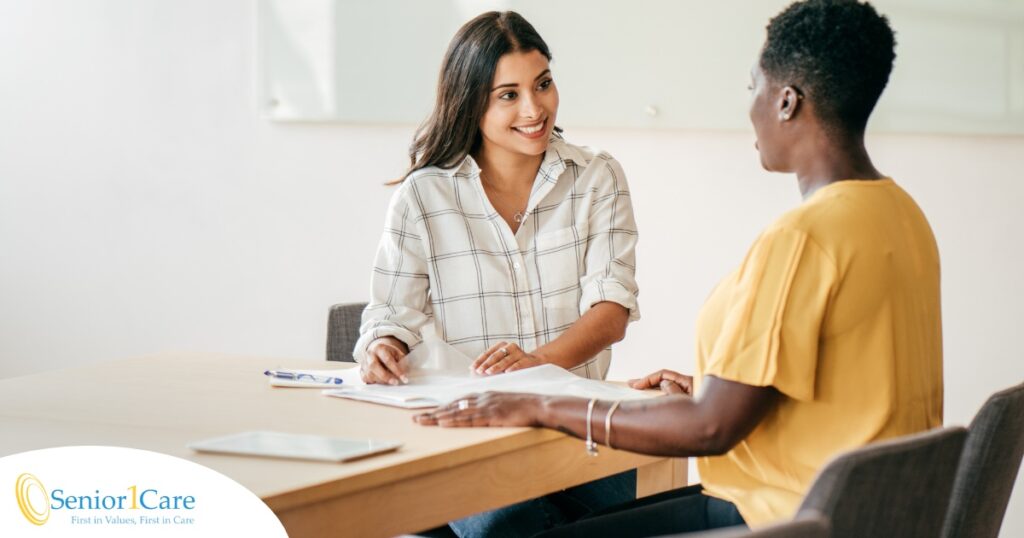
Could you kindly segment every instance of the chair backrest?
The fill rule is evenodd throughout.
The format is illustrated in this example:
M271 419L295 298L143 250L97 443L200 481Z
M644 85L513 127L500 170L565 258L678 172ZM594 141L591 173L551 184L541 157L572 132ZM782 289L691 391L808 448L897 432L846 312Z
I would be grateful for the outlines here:
M944 537L994 538L998 535L1024 452L1024 383L995 394L988 399L971 423L954 484L951 501L943 532Z
M695 533L687 533L677 537L682 538L828 538L830 526L827 518L811 510L807 510L797 516L794 520L763 527L752 531L744 527L735 527Z
M881 536L920 537L924 538L939 537L942 528L958 463L966 436L964 427L935 430L876 443L838 456L822 469L813 483L799 510L818 511L830 520L832 536L837 538Z
M355 362L352 353L354 347L359 336L359 330L362 314L368 303L343 303L332 306L329 312L326 353L328 361Z

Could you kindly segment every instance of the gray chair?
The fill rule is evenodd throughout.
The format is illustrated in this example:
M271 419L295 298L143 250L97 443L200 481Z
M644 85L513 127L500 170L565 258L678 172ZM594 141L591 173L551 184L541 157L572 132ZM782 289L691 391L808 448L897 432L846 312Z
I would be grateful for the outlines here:
M693 533L674 535L678 538L828 538L830 527L828 519L820 514L808 510L798 515L794 520L763 527L754 531L741 527L737 527Z
M959 460L967 433L963 427L939 429L873 444L838 456L820 471L798 511L812 510L828 518L831 525L831 535L835 538L885 536L933 538L940 536Z
M332 306L329 312L326 353L328 361L355 362L352 353L354 347L359 336L359 330L362 314L368 303L343 303Z
M1024 383L995 394L988 399L971 423L953 487L952 497L943 532L944 537L994 538L998 535L1024 452Z

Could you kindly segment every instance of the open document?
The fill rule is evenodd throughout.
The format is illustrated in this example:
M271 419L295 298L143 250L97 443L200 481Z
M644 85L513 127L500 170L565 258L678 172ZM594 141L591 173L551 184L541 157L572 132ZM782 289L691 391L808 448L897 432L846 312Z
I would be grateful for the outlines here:
M471 393L495 391L583 397L616 400L641 399L651 397L648 393L609 383L579 377L560 367L548 364L504 374L485 376L476 375L470 368L472 360L444 342L431 340L420 345L407 357L409 369L409 384L399 386L369 385L344 386L323 391L324 395L372 402L406 408L427 408L445 404Z

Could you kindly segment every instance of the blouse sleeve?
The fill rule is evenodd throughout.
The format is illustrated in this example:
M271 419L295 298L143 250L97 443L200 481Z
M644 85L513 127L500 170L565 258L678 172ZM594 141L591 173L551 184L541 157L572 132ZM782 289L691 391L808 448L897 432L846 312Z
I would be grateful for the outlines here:
M393 336L412 348L422 340L421 330L428 320L428 293L429 285L428 270L421 237L417 231L415 214L406 197L406 189L400 187L393 196L386 216L385 229L377 250L371 282L371 299L363 314L360 335L352 354L358 363L365 357L367 348L372 341L383 336Z
M836 266L829 256L803 231L787 229L774 229L764 233L751 248L739 271L737 284L728 302L722 328L708 358L703 374L754 386L772 386L789 397L806 401L813 400L818 359L818 348L822 324L837 277Z
M603 153L595 158L600 161L594 164L604 167L603 173L608 176L596 192L589 220L589 235L585 260L586 269L581 281L582 290L580 308L581 316L594 305L603 301L615 302L629 310L629 321L636 321L641 317L637 300L638 287L635 277L635 252L638 235L629 191L624 173L619 163Z

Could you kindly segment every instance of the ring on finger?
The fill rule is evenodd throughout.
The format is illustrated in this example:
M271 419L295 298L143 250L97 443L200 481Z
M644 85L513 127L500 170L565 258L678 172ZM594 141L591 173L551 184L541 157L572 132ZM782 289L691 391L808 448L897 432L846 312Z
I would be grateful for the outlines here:
M466 399L462 399L457 402L457 406L459 410L465 410L469 408L469 401Z
M500 349L501 353L502 351L505 357L509 356L510 352L508 351L507 347L504 347Z

